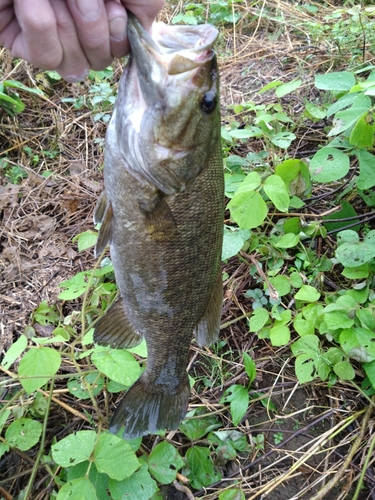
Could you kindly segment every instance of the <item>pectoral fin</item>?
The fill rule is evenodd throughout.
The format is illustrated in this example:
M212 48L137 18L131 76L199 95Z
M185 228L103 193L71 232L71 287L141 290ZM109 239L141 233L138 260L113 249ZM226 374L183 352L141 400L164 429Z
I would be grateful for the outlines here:
M141 342L142 336L134 329L126 315L123 305L123 299L120 297L112 304L104 315L100 318L95 327L94 336L94 341L100 345L109 346L113 348L127 348L136 346Z
M99 256L104 250L106 246L110 244L111 234L111 228L112 224L113 212L111 203L107 203L106 207L102 215L101 220L101 225L98 236L97 242L95 248L95 257Z
M93 220L94 218L94 224L97 224L102 222L106 207L107 207L107 199L105 191L103 191L100 196L98 200L94 211L94 215Z
M219 267L217 278L214 285L208 305L204 314L194 330L194 335L199 346L208 345L212 344L218 338L220 327L221 312L222 308L223 293L222 274L221 267Z
M145 202L139 202L140 209L145 217L145 222L147 229L153 240L158 241L170 241L176 237L178 233L178 228L170 208L167 202L160 192L157 192L155 196L152 200Z

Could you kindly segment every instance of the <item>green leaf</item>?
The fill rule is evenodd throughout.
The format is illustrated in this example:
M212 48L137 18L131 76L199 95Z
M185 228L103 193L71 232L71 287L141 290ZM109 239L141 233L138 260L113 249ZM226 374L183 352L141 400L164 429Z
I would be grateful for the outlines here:
M70 393L79 399L89 399L91 394L94 396L98 395L104 387L104 378L97 372L95 373L90 373L83 377L75 377L68 381L67 386Z
M215 471L214 464L210 455L210 451L207 447L195 446L188 449L186 453L186 457L190 471L188 475L192 487L196 489L200 489L213 483L221 479L221 474Z
M349 91L355 83L355 78L353 74L349 72L333 72L325 74L315 74L315 86L319 89L323 90L338 91Z
M348 318L348 311L335 311L324 314L324 320L329 330L334 330L346 328L350 328L354 323L354 319Z
M307 335L313 335L315 330L314 324L313 324L305 319L303 317L301 313L300 313L296 315L296 316L293 323L294 328L296 331L301 337Z
M223 397L221 398L221 402L230 402L230 409L232 417L232 422L236 427L245 415L249 405L249 397L248 390L243 386L238 384L234 384L225 391Z
M375 256L375 245L362 242L356 243L344 243L337 248L335 254L336 258L343 266L348 267L357 267L362 265L372 260Z
M339 378L343 380L351 380L355 378L355 373L353 368L351 364L347 361L343 361L334 365L333 368L334 371Z
M10 410L2 409L0 413L0 433L1 433L4 426L8 418L11 414L11 412Z
M176 478L177 471L184 466L184 461L174 446L166 441L163 441L155 446L150 455L148 461L148 468L153 477L161 484L168 484L173 482Z
M284 182L279 175L271 175L266 179L263 187L265 192L269 198L273 203L277 209L283 212L287 212L289 207L289 196Z
M116 481L112 479L109 479L109 488L111 495L111 500L150 500L158 490L157 484L149 474L147 464L143 463L140 469L127 478L121 481Z
M238 139L246 139L254 137L258 138L263 136L263 134L262 130L258 127L254 126L250 126L250 127L243 129L235 129L231 130L228 132L229 136Z
M245 497L244 493L238 488L233 488L226 490L219 494L219 500L246 500Z
M196 440L201 438L205 435L212 430L221 426L216 417L212 415L212 416L203 417L195 418L188 418L194 416L196 417L202 412L198 409L188 413L186 418L180 426L179 429L191 440Z
M350 161L348 156L338 149L330 147L323 147L317 151L317 152L312 158L310 164L310 172L313 180L317 182L328 183L340 179L348 173L350 166Z
M27 345L27 337L24 335L20 335L16 342L14 342L6 352L1 364L6 370L10 367L13 363L22 353L26 349Z
M319 342L319 338L315 335L305 335L299 339L292 344L291 349L294 355L297 356L301 354L309 354L316 355L320 354Z
M296 246L299 242L300 240L298 234L288 233L284 235L278 240L278 241L273 244L277 248L292 248Z
M348 108L337 112L333 122L334 126L327 135L329 137L337 135L347 130L357 122L360 117L370 109L372 104L370 97L366 96L362 94L358 94L354 99L352 105Z
M28 450L38 443L42 432L43 427L41 423L35 420L27 418L21 418L11 423L7 430L6 429L5 438L10 446L15 447L23 451Z
M375 361L371 361L373 362L365 363L362 365L370 382L374 389L375 389Z
M89 461L84 461L72 467L65 469L66 473L66 480L67 482L87 476L90 481L94 487L98 500L111 500L108 494L108 475L99 473L94 463Z
M0 458L6 453L10 450L10 448L8 444L4 442L0 442Z
M87 430L82 430L75 433L71 434L51 446L53 460L59 465L63 467L70 467L84 461L88 460L92 454L97 437L95 431Z
M359 189L364 190L372 188L375 184L375 174L374 176L375 168L375 156L371 153L363 149L359 149L356 153L359 163L359 175L356 182Z
M296 139L296 137L294 133L288 132L284 131L286 132L279 132L271 136L270 139L271 143L281 148L285 149L289 148L290 145L292 141Z
M68 280L63 281L59 286L66 289L58 295L58 298L62 300L72 300L79 297L85 293L87 289L88 284L86 280L84 272L79 272L72 278Z
M276 88L275 93L278 98L281 98L299 88L302 84L302 80L298 79L281 85Z
M224 228L223 244L222 253L222 260L226 260L235 255L240 251L244 243L244 241L241 235L238 231L233 231L227 228Z
M41 348L30 349L21 360L19 366L18 373L20 377L34 377L32 378L21 378L20 381L25 391L29 394L45 385L57 372L60 367L61 361L61 355L57 350L45 347L39 347Z
M349 140L351 144L358 148L371 148L373 144L374 140L374 135L375 129L373 113L369 110L365 115L361 116L354 126L350 134Z
M321 107L309 102L305 102L305 113L307 117L311 118L315 121L319 121L321 120L327 116L327 111L323 108L325 107Z
M266 218L268 211L266 204L258 192L252 191L254 192L245 192L238 194L236 193L228 205L232 218L241 228L250 229L260 226Z
M129 477L139 468L140 464L134 452L128 442L117 436L106 432L101 434L100 435L94 450L94 461L99 472L107 474L111 478L120 481Z
M273 346L281 346L286 345L289 343L290 339L290 330L288 326L281 324L277 324L271 328L270 331L270 339Z
M313 380L317 377L317 369L318 357L312 353L307 354L301 354L296 357L295 366L295 371L298 379L301 384L309 382Z
M267 84L258 91L260 94L277 87L283 85L283 82L279 80L275 80Z
M357 214L352 205L344 199L341 203L341 210L327 216L323 216L323 221L327 219L331 220L334 219L343 219L352 217L357 215ZM324 222L324 224L328 231L337 230L347 226L347 221L341 221L339 222ZM353 227L353 231L359 231L360 227L360 223L359 225ZM358 178L357 180L357 186L358 184Z
M245 351L243 354L243 358L245 369L246 372L249 378L249 384L250 386L255 379L256 377L256 366L254 361Z
M339 340L341 347L349 357L360 362L371 362L375 360L375 333L364 328L359 327L355 328L351 328L345 329L340 333Z
M306 195L311 189L311 183L309 169L305 162L301 160L289 159L276 166L275 174L281 177L288 189L291 196L295 195L300 196Z
M81 477L67 482L59 491L57 495L56 500L98 500L95 489L93 485L89 479L85 477Z
M249 324L249 331L253 333L255 333L259 331L266 324L269 319L269 312L265 309L261 307L254 310L252 316L250 317Z
M127 386L132 385L139 377L141 373L140 367L133 355L125 350L106 348L108 347L101 347L97 346L91 357L92 361L100 371L114 381Z
M90 230L89 230L79 234L72 239L73 242L78 241L78 249L80 252L84 250L92 247L96 244L98 235L98 233Z
M250 172L241 183L238 188L236 192L236 194L253 192L255 190L261 185L262 180L260 175L256 172Z
M320 298L320 294L317 289L309 285L302 285L302 286L299 291L295 294L295 299L304 301L309 302L315 302Z

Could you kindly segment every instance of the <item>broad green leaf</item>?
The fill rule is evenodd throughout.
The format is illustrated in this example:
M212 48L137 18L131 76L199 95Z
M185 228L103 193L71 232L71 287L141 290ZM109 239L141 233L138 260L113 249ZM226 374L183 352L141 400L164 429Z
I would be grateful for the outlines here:
M92 361L100 371L112 380L126 386L132 385L139 377L141 373L141 370L139 365L132 354L125 350L107 348L97 346L91 357Z
M358 94L354 93L350 93L344 95L331 105L329 107L327 111L327 117L330 117L339 111L345 108L347 108L351 106Z
M254 126L250 126L250 127L243 129L234 129L229 131L228 134L231 137L238 139L246 139L254 137L258 137L258 138L263 136L263 134L262 130L258 127Z
M296 246L299 243L300 239L298 235L293 233L288 233L284 235L278 240L278 241L273 244L277 248L292 248Z
M243 354L243 358L245 369L246 372L249 378L249 384L250 386L255 379L256 377L256 366L254 361L245 351Z
M67 482L59 491L57 495L56 500L98 500L95 489L93 485L89 479L85 477L81 477Z
M245 192L238 194L236 193L228 205L233 220L237 223L240 228L251 229L260 226L266 218L268 211L266 204L258 192L252 191L254 192Z
M83 272L79 272L72 278L68 280L63 281L59 286L66 289L58 295L58 298L62 300L72 300L79 297L85 293L87 289L88 284L86 280L85 273Z
M365 149L361 149L356 152L359 163L359 175L356 182L358 189L364 190L372 188L375 184L375 156L371 153Z
M9 410L2 409L2 410L0 413L0 433L1 433L4 426L8 418L11 414L11 411Z
M315 74L315 86L319 89L323 90L338 91L348 91L352 88L355 83L355 78L353 74L349 72L333 72L325 74Z
M318 358L313 352L308 354L301 354L296 357L295 364L295 369L297 377L300 383L301 384L309 382L315 379L317 375L317 368Z
M230 230L231 229L224 228L223 244L222 253L222 260L226 260L235 255L240 251L244 243L244 241L239 232Z
M350 161L348 156L338 149L330 147L323 147L317 151L317 152L312 158L310 164L310 170L312 178L315 182L321 182L325 183L334 181L343 178L348 173L350 166Z
M111 478L120 481L129 477L139 468L140 464L134 452L128 442L117 436L106 432L101 434L95 446L94 453L94 461L99 472L107 474Z
M250 172L241 183L238 188L236 192L236 194L245 193L251 192L257 189L261 184L262 180L260 175L256 172Z
M7 429L5 434L5 438L8 443L11 447L15 447L23 451L28 450L38 443L42 432L43 427L41 423L35 420L28 418L21 418L11 423Z
M375 333L364 328L359 327L355 328L351 328L345 329L340 333L339 340L341 347L349 357L360 362L370 362L375 360Z
M166 441L163 441L155 446L148 459L148 468L153 477L161 484L167 484L171 483L175 480L177 472L180 469L184 466L184 461L174 446Z
M311 188L311 183L309 169L305 162L301 160L289 159L276 166L275 173L276 175L280 176L286 185L289 191L289 195L294 196L303 196L310 192Z
M313 119L315 121L319 121L326 117L327 115L327 111L322 107L321 107L309 102L305 102L305 113L308 117Z
M292 141L296 139L296 135L290 132L280 132L270 136L270 141L275 145L281 148L285 149L289 148L290 145Z
M20 381L25 391L29 394L45 385L57 372L60 367L61 361L61 355L57 350L45 347L39 347L28 351L21 360L19 366L18 373L21 378ZM22 378L24 377L32 377L30 378Z
M283 212L287 212L289 207L289 196L284 182L279 175L270 175L265 181L263 188L265 192L269 198L273 203L277 209Z
M84 461L88 460L92 454L97 437L96 431L86 430L82 430L75 433L71 434L51 446L53 460L59 465L63 467L70 467Z
M335 255L338 260L343 266L348 267L357 267L362 265L371 260L375 257L375 245L370 245L364 242L360 242L355 244L351 243L345 243L339 246L336 250Z
M190 440L196 440L201 438L207 434L208 432L221 426L216 417L211 415L205 417L193 418L188 417L197 417L201 412L200 408L188 413L185 420L181 423L179 428L181 432L185 434Z
M275 80L267 84L258 91L260 94L277 87L283 85L283 82L279 80Z
M89 399L91 394L95 396L100 393L104 386L104 378L97 372L95 373L90 373L83 377L75 377L68 381L67 386L70 393L79 399Z
M303 284L303 280L301 275L299 272L295 271L290 274L290 277L289 275L291 285L295 288L300 288Z
M277 324L271 328L270 331L270 339L273 346L281 346L286 345L289 343L290 339L290 330L288 326L281 324Z
M269 279L270 282L277 292L279 296L284 296L290 293L291 287L289 279L285 276L283 275L279 275Z
M275 93L278 98L281 98L290 93L294 91L300 87L303 81L298 79L281 85L276 88Z
M310 322L303 318L301 313L299 313L295 318L293 324L294 328L296 331L301 337L307 335L313 335L315 331L315 329L314 325Z
M344 109L336 113L333 122L334 126L327 135L329 137L334 136L340 134L348 129L356 123L360 117L370 109L372 104L370 97L366 96L362 94L357 95L352 104L348 109Z
M353 368L351 364L347 361L343 361L334 365L333 368L334 371L339 378L343 380L351 380L355 378L355 373Z
M285 233L292 233L296 235L300 234L303 228L302 222L300 218L298 217L293 217L286 219L286 220L283 225L283 229Z
M94 463L89 461L85 461L75 465L75 466L65 469L67 482L87 476L90 481L94 487L98 500L112 500L108 493L108 475L99 473Z
M232 421L235 426L239 424L239 423L245 415L249 405L249 397L248 390L243 386L238 384L234 384L227 389L221 399L221 402L230 402L230 409L232 417Z
M356 216L357 214L352 205L348 202L344 200L345 201L341 201L341 210L338 211L330 215L323 217L323 221L327 219L332 220L337 219L341 219L350 218ZM347 226L347 221L341 221L337 222L325 222L324 225L328 231L332 231L340 229ZM355 231L359 231L360 227L359 223L358 226L354 226L353 229ZM358 178L357 180L357 187L358 185Z
M33 94L40 95L46 95L38 88L31 88L16 80L6 80L2 82L5 89L7 87L15 88L26 91Z
M6 453L10 450L10 448L8 444L4 442L0 442L0 458Z
M353 267L345 267L341 273L343 276L349 279L365 279L369 277L370 268L368 263L359 266Z
M364 115L357 121L350 134L349 140L351 144L352 144L358 148L371 148L373 144L374 140L374 135L375 129L373 113L369 111Z
M291 345L291 349L294 355L297 356L301 354L306 354L317 355L320 353L319 342L319 337L315 335L305 335L296 341Z
M226 490L219 494L219 500L246 500L245 497L244 493L238 488L233 488Z
M340 245L344 243L358 243L359 241L359 236L355 231L351 230L344 230L340 232L339 232L337 236L337 241L339 246Z
M295 294L295 299L304 301L309 302L315 302L320 298L320 294L317 289L309 285L302 285L302 286L299 291Z
M252 316L250 317L249 324L249 331L253 333L255 333L259 331L266 324L269 319L269 312L265 309L261 307L254 310Z
M129 477L121 481L116 481L112 479L109 479L109 488L111 495L111 500L150 500L158 490L157 484L149 474L147 464L143 463L140 469L135 472Z
M9 369L9 368L13 363L22 353L26 348L27 346L27 337L24 335L20 335L16 342L14 342L6 352L1 364L5 369Z
M90 230L89 230L79 234L72 239L73 242L78 241L78 249L80 252L84 250L92 247L96 244L98 235L98 233Z
M221 480L221 474L215 471L214 464L211 457L209 448L199 446L189 447L186 453L186 458L190 471L188 475L192 487L198 490L215 482Z
M367 329L371 331L375 331L375 319L372 313L369 309L361 309L356 311L356 315L359 320L360 320L361 324L362 327Z
M354 323L354 319L348 317L348 313L343 311L335 311L324 314L324 320L329 330L334 330L346 328L350 328Z
M371 361L373 362L365 363L362 365L365 371L368 378L374 389L375 389L375 361Z

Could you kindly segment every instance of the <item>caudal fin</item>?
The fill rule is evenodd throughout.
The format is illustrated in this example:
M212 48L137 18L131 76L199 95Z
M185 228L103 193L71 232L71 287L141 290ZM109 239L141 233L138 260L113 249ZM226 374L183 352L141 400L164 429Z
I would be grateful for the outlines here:
M124 428L123 437L126 439L131 439L166 429L173 430L177 429L187 411L190 392L189 380L187 374L185 379L177 386L175 390L165 389L165 392L155 389L155 385L147 383L142 376L126 393L116 410L110 422L110 432L116 434L120 429Z

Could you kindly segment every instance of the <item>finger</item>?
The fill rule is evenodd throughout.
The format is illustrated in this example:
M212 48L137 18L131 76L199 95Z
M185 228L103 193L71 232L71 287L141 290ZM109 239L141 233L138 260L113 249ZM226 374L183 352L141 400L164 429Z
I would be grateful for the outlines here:
M110 49L108 20L106 11L103 0L66 0L68 6L75 23L79 40L92 69L99 70L106 68L113 60Z
M165 3L164 0L121 0L121 2L124 6L135 15L146 30L150 30L152 24Z
M0 0L0 44L6 46L5 42L6 38L4 33L11 21L14 20L14 9L13 4L10 0L2 1ZM11 43L8 42L7 45L11 45L14 40L10 40Z
M64 79L70 82L77 82L85 79L89 73L90 66L79 40L75 24L71 14L66 4L65 0L50 0L56 19L58 31L58 35L63 51L63 57L61 62L55 69Z
M125 8L120 3L113 1L108 1L105 5L106 8L108 21L110 38L110 48L112 56L119 58L123 57L129 53L129 44L127 38L127 16Z
M14 10L21 30L14 39L11 49L12 54L16 57L20 57L37 66L47 69L53 69L61 63L63 55L62 47L59 41L55 15L48 0L34 0L31 2L28 0L14 0Z

